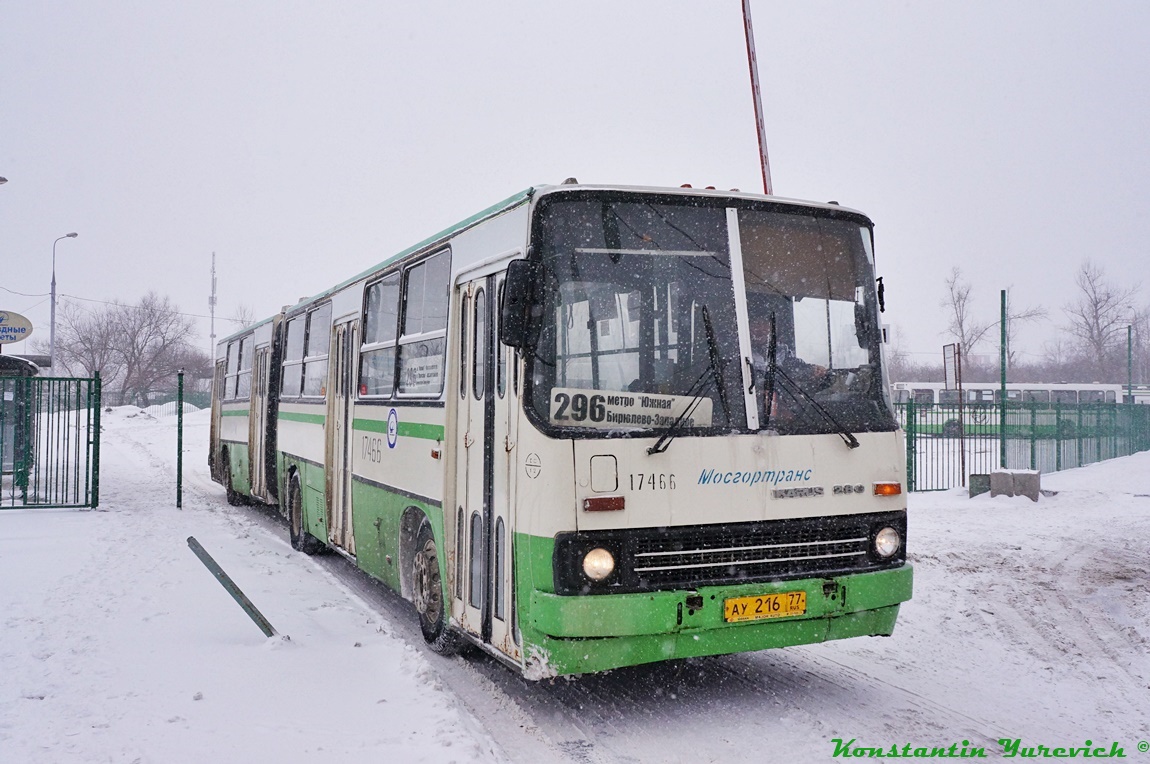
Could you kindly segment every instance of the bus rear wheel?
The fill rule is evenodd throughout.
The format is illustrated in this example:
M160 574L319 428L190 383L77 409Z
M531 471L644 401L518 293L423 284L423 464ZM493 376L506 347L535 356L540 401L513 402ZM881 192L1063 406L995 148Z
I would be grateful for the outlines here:
M314 555L323 550L324 546L320 540L308 533L303 523L303 509L302 492L299 478L292 476L289 491L289 535L292 548L308 555Z
M229 455L225 454L224 459L224 468L223 483L225 488L227 501L230 505L237 506L247 504L246 498L234 488L231 464Z
M421 631L425 640L434 652L446 655L457 653L460 647L458 634L448 626L440 571L438 550L430 524L425 521L419 529L412 564L413 601L419 616Z

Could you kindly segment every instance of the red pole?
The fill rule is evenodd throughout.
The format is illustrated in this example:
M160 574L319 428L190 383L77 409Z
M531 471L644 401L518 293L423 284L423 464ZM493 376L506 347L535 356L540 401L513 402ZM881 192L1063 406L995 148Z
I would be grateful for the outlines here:
M755 110L756 123L763 181L764 193L768 195L773 194L766 140L765 123L762 106L761 93L758 76L758 69L755 51L750 6L750 0L742 0L749 69Z

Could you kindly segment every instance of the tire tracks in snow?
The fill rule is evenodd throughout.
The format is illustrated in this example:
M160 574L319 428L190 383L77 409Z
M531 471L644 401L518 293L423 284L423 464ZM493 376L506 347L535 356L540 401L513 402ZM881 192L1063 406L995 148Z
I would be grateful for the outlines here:
M762 761L763 750L746 742L759 736L781 739L798 760L825 758L833 749L832 737L930 743L967 741L989 747L996 738L1009 736L997 724L951 707L924 694L805 647L737 655L664 662L584 676L531 683L478 651L446 659L425 647L412 605L337 554L310 557L293 557L317 566L361 600L370 611L387 619L393 633L424 654L440 682L494 738L509 759L516 762L556 761L582 764L633 763L650 761L681 762ZM228 508L223 514L241 516L267 533L286 539L287 527L275 510L257 506ZM706 741L698 740L698 730L706 730Z

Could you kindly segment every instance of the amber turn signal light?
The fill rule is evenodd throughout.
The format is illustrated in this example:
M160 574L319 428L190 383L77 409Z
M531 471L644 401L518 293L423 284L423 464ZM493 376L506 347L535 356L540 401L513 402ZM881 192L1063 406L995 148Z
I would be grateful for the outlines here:
M902 494L902 487L900 482L894 481L887 481L883 482L878 482L874 483L874 495L879 496L894 496Z

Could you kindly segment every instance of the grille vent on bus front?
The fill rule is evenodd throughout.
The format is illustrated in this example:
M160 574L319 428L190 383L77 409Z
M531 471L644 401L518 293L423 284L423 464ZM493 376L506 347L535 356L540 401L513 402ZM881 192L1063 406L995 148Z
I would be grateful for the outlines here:
M556 538L554 567L557 594L637 592L641 591L696 588L700 586L836 575L897 567L905 562L905 512L895 512L750 523L562 534ZM586 551L599 546L611 551L616 561L616 571L603 582L592 582L582 574L581 563ZM889 525L897 529L904 540L903 548L890 560L879 560L869 551L874 532Z

